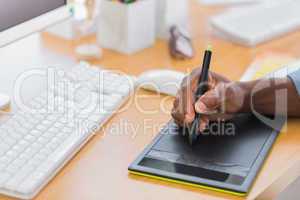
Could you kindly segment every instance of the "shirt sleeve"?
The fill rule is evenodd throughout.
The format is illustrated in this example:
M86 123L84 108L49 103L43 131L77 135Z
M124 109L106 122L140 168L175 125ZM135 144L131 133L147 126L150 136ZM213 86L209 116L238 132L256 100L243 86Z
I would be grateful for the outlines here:
M300 97L300 70L297 71L292 73L287 76L293 81L293 82Z

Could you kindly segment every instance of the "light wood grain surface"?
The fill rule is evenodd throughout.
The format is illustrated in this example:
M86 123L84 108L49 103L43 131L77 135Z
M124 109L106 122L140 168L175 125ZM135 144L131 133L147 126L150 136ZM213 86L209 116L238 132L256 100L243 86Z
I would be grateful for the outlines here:
M109 199L115 200L124 199L136 200L140 199L149 200L163 199L177 200L186 199L193 200L254 199L281 176L300 158L300 121L296 119L289 119L287 132L281 134L266 161L254 184L252 190L246 199L201 189L190 187L134 176L128 174L127 167L154 137L161 126L170 119L169 113L162 110L161 105L167 110L171 110L173 98L156 95L152 93L139 90L130 100L127 108L112 118L96 135L58 174L41 192L35 199L40 200L79 200L86 199L90 200ZM198 4L196 0L190 0L190 23L196 54L194 59L186 61L177 61L170 58L166 41L158 40L154 46L131 56L122 55L106 49L102 59L90 61L94 64L102 65L109 69L119 70L125 73L137 75L146 70L158 68L164 68L188 72L197 67L202 60L202 54L209 40L214 48L214 56L212 66L212 70L222 74L234 80L238 80L253 60L267 53L296 57L300 57L300 31L292 33L280 38L254 48L248 48L233 44L215 37L209 28L208 21L209 17L224 10L224 7L212 8ZM73 41L67 41L45 34L39 35L35 34L8 47L0 49L0 92L12 93L15 79L23 72L34 67L54 65L71 66L77 61L73 48L79 43L96 41L94 37ZM43 87L42 80L38 78L29 80L24 84L24 98L29 98L39 93ZM0 200L7 200L12 198L0 196ZM156 111L147 115L145 111ZM144 95L148 98L135 98ZM132 126L124 127L126 123ZM121 129L115 129L118 125Z

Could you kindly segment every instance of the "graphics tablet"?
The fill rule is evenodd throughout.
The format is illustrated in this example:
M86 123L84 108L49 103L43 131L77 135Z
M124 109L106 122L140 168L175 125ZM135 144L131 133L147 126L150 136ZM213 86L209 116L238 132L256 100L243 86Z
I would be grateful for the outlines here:
M193 147L189 144L187 138L181 133L184 131L171 120L152 142L138 157L129 167L130 173L155 178L162 180L180 183L214 190L233 194L235 195L244 196L249 192L250 188L277 136L278 132L261 122L255 117L251 115L241 115L228 122L223 122L216 125L211 124L210 127L216 127L211 129L209 133L206 132L198 138L197 142ZM229 128L234 130L227 131Z

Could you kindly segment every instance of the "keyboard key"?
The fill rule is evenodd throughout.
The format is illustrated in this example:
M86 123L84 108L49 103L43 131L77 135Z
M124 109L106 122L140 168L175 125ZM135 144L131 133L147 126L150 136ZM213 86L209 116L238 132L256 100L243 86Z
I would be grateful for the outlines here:
M30 143L34 142L36 139L35 137L31 135L28 135L24 137L24 141L25 140Z
M8 165L1 163L0 163L0 172Z
M0 163L4 165L10 164L9 163L11 160L8 156L4 155L6 156L1 156L0 159Z
M6 171L11 174L15 174L19 169L19 167L18 166L10 165L6 168Z
M1 142L0 145L0 156L4 155L7 151L7 150L11 149L9 148L11 147L3 142Z
M39 125L35 128L40 131L44 131L48 128L47 127L43 125Z
M18 141L14 139L9 137L5 137L3 140L4 143L10 146L14 145L14 144Z
M42 135L43 132L38 130L32 130L29 134L35 137L37 137L41 135Z

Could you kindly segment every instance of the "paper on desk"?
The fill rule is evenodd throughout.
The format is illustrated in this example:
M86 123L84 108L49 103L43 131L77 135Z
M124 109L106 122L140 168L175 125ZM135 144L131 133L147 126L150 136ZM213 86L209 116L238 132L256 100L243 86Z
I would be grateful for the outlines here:
M248 68L240 80L243 81L247 81L257 79L263 77L284 77L289 73L298 69L300 69L300 61L296 62L296 59L287 55L281 54L266 54L261 57L256 59Z

